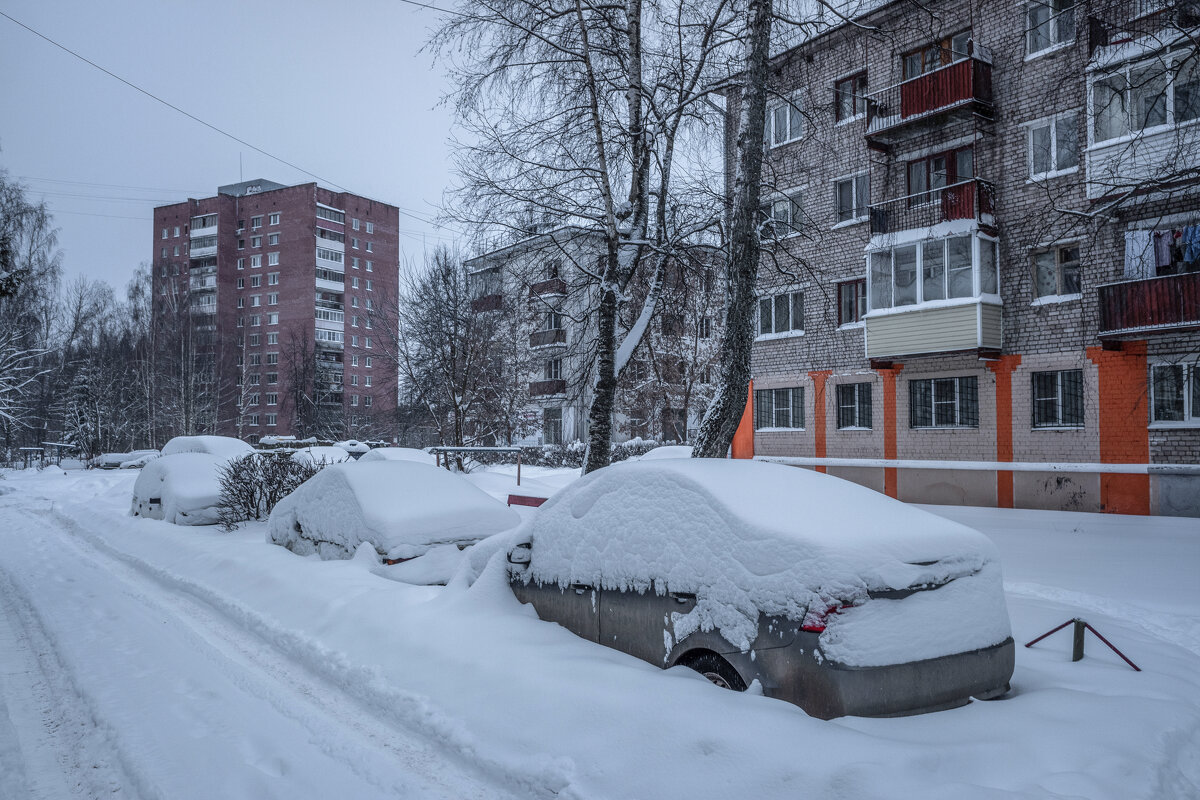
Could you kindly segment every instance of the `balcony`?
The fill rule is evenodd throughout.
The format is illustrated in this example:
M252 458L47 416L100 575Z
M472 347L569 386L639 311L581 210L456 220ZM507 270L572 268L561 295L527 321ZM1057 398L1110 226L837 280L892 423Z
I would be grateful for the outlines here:
M993 112L991 62L973 55L867 95L867 120L866 137L869 148L884 150L893 142L914 134L929 126L941 123L953 116L969 117L978 114L990 120Z
M567 284L563 279L557 278L553 278L535 283L530 286L530 298L546 296L564 296L567 292Z
M946 301L928 306L910 306L871 312L864 318L867 357L871 359L884 360L900 357L974 351L982 357L998 355L1003 343L1002 306L979 298L964 298L958 301Z
M951 185L874 204L869 207L870 233L874 235L929 228L940 223L958 220L975 220L981 227L994 229L995 188L993 184L977 179L971 179Z
M485 312L499 310L502 305L503 296L497 293L483 296L472 300L471 305L472 311L479 312Z
M566 392L566 383L563 378L530 382L529 393L531 397L538 397L554 395L564 395Z
M1109 338L1200 329L1200 272L1136 280L1122 281L1099 286L1100 337Z
M565 329L552 329L535 332L530 334L529 343L530 348L536 348L557 345L566 345L566 333Z
M211 275L207 276L192 276L189 281L189 286L192 291L215 290L217 286L216 275Z

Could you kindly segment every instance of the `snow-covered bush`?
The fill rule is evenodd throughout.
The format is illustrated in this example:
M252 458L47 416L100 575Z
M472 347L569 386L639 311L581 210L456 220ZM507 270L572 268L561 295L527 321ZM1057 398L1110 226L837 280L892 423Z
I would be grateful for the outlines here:
M219 520L226 531L234 530L241 521L265 519L278 502L320 471L323 464L293 459L286 453L251 453L226 463L219 471L220 492Z

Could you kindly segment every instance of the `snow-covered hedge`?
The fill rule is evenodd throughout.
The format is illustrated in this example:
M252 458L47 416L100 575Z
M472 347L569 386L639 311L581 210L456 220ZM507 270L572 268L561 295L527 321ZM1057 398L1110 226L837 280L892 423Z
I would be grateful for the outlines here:
M318 472L323 464L294 458L287 452L258 453L254 452L232 460L222 465L218 474L220 486L219 518L224 530L234 530L240 522L266 518L278 502Z
M523 464L531 466L540 466L552 468L582 468L587 443L577 440L563 445L537 445L522 447L521 458ZM630 458L643 455L661 446L658 441L647 439L635 438L625 442L612 444L611 457L613 464ZM471 460L487 465L516 462L513 453L488 453L470 453Z

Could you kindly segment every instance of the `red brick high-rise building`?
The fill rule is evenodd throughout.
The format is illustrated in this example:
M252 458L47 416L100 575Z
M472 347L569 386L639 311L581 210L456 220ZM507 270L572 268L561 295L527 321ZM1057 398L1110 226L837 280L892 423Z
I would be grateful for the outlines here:
M313 183L287 186L260 179L219 187L215 196L156 208L154 214L153 288L158 390L175 434L215 432L256 442L264 435L373 438L390 437L390 421L397 402L396 372L383 356L379 311L382 304L396 297L398 285L398 208L350 193L327 190Z

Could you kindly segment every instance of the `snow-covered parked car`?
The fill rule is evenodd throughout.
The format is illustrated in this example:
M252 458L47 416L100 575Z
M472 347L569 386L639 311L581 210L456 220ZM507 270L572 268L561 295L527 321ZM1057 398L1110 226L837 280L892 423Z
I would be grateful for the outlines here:
M148 456L158 456L159 450L143 449L128 452L112 453L105 453L99 456L96 461L96 467L100 469L110 469L127 468L126 465L134 461L140 461ZM143 461L139 466L145 465Z
M516 533L508 554L509 581L515 594L544 620L558 622L576 634L663 667L688 665L720 685L742 691L757 680L765 695L791 701L815 717L903 715L941 709L1005 694L1013 671L1014 652L996 548L982 534L847 481L808 470L758 462L708 459L664 459L619 464L594 472L557 493Z
M399 447L381 447L371 449L359 458L359 462L384 461L411 461L424 464L437 465L437 459L432 455L420 449Z
M245 442L236 438L212 435L201 435L197 436L177 436L168 441L160 451L163 456L185 453L196 453L220 456L229 459L242 456L253 452L253 447Z
M417 557L445 544L466 547L490 535L514 528L520 521L518 514L455 474L427 465L403 461L359 462L330 465L278 502L268 520L268 539L304 556L316 552L322 559L346 559L352 557L361 543L369 542L386 562L394 563Z
M220 469L230 461L229 457L203 453L185 452L160 456L149 461L140 472L134 484L131 511L133 515L162 520L181 525L204 525L217 523L220 498Z
M322 466L347 462L353 460L349 452L338 446L311 446L295 451L290 455L293 460L307 465Z

